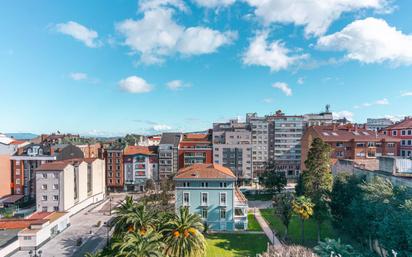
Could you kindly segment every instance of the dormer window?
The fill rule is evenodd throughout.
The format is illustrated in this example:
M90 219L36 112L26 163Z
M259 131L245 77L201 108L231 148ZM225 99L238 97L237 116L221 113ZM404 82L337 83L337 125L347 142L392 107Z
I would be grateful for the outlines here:
M183 182L183 187L190 187L190 183L188 182Z
M208 182L202 182L201 185L203 187L208 187Z

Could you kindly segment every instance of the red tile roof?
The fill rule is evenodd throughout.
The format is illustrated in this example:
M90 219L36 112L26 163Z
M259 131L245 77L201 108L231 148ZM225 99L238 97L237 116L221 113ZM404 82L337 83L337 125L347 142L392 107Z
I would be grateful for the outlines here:
M61 171L65 169L70 163L71 165L71 161L67 160L63 161L55 161L47 163L42 164L41 166L35 169L35 171Z
M194 165L184 168L180 169L178 173L175 178L176 179L230 179L234 180L236 177L230 169L222 166L218 164L194 164Z
M389 126L384 130L389 129L411 129L412 127L412 117L406 117L405 119L392 125Z
M0 229L22 229L27 228L31 225L38 224L43 224L47 222L48 222L48 220L38 219L4 219L0 220Z
M366 141L375 142L384 140L387 142L398 142L401 140L396 138L380 134L374 131L359 128L355 128L350 126L338 126L334 125L332 126L314 126L309 128L309 130L313 130L317 135L318 137L327 142L341 142L339 141L345 142L349 141L362 142L368 142Z
M247 199L246 198L243 194L239 189L239 188L236 187L235 192L235 196L238 202L243 203L241 204L245 204L247 203Z
M17 140L13 141L9 144L18 145L25 143L25 141Z
M138 154L151 155L155 153L148 148L149 147L141 146L127 146L124 151L124 155L133 155Z

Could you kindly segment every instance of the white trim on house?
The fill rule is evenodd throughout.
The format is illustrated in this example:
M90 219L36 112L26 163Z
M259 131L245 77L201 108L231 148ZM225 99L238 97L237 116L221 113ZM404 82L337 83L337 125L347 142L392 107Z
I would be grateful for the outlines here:
M209 199L209 193L207 192L201 192L200 195L200 206L205 207L209 206L208 205ZM203 202L203 194L206 194L206 203Z

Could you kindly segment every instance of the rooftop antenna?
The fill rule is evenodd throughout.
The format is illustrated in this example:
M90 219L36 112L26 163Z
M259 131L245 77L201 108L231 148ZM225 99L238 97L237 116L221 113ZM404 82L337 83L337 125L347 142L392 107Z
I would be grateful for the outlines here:
M325 106L326 112L327 113L331 112L330 111L330 104L328 104Z

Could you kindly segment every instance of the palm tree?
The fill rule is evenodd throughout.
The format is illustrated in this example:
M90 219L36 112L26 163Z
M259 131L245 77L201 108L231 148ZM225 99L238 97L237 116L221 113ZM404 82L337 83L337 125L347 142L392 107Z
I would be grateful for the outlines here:
M299 196L301 197L298 197L292 201L292 208L295 213L300 217L301 221L301 240L303 244L304 242L304 221L308 219L313 215L313 211L314 205L311 200L311 199L304 196Z
M134 203L131 197L126 197L125 202L119 207L115 209L116 215L113 221L115 229L114 230L114 235L118 236L126 232L130 232L137 231L144 235L149 228L154 227L157 222L157 218L156 214L152 211L147 209L145 205L139 204Z
M173 257L190 257L205 256L206 246L206 240L201 232L204 228L201 217L197 214L190 214L188 208L182 208L179 210L179 214L175 214L172 220L168 222L165 234L166 247L165 250L166 255Z
M115 257L159 257L163 256L162 250L164 246L163 242L161 241L162 235L151 229L150 229L143 234L139 231L135 231L128 233L120 240L114 243L112 249Z
M85 257L102 257L102 255L100 251L96 251L98 252L92 253L89 252L85 254Z

